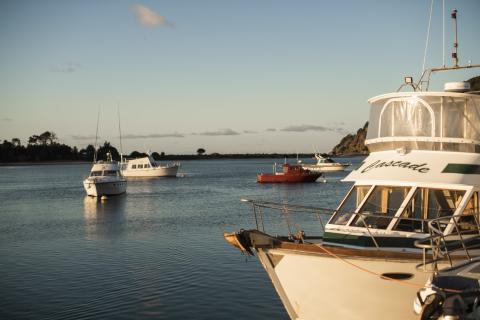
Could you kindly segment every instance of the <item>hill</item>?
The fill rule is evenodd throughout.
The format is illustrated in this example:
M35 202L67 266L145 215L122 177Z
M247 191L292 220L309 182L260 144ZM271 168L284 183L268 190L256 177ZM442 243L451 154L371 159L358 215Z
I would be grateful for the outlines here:
M332 150L330 153L337 156L344 155L351 155L368 154L368 150L365 145L365 140L368 128L368 122L366 122L363 128L359 128L356 134L349 134L342 139Z

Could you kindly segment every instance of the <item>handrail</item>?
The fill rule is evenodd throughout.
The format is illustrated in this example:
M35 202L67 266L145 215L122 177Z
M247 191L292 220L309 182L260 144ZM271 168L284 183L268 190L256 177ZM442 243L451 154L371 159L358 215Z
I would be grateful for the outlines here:
M431 219L428 223L428 229L430 236L424 239L414 241L415 246L432 252L432 258L427 261L425 257L421 264L417 265L417 269L423 268L427 265L431 264L436 272L438 269L437 262L447 260L450 266L453 267L453 256L461 256L471 261L475 255L471 252L480 248L480 224L479 222L480 212L465 213L459 216L448 216ZM459 222L459 218L467 218L472 217L474 224L470 220L469 229L463 229ZM452 233L445 235L442 230L441 225L448 226L453 224Z
M433 271L438 270L437 262L446 260L453 267L453 255L457 256L460 250L469 261L475 256L472 251L480 248L480 212L476 212L464 214L457 216L452 215L428 219L413 218L401 216L397 217L368 213L357 213L351 212L357 216L373 218L386 218L411 221L418 221L426 223L428 229L423 232L429 233L428 237L414 241L416 247L423 249L423 261L417 267L426 270L425 265L433 265ZM252 206L257 230L265 232L264 217L266 208L276 210L282 213L287 222L288 232L288 236L293 239L303 241L304 236L302 229L295 233L291 229L289 217L289 213L312 213L316 214L323 232L325 224L321 215L326 215L331 216L338 212L336 209L315 207L265 201L260 201L249 199L241 199L242 202L250 203ZM376 229L369 226L365 221L365 219L361 219L364 226L377 249L381 249L371 229ZM469 229L462 229L459 218L470 219ZM444 234L444 230L450 225L454 226L449 234ZM426 254L430 251L430 255Z
M287 224L289 235L295 239L295 236L290 228L289 214L302 212L305 213L312 213L316 214L321 226L321 230L325 231L325 224L320 215L329 215L329 218L339 211L335 209L315 207L298 205L285 203L280 203L265 201L260 201L249 199L241 199L242 202L249 203L252 205L256 228L261 231L265 232L265 228L263 216L265 212L265 208L276 210L283 214ZM357 213L351 212L359 217L373 218L392 219L412 221L428 222L430 220L416 218L387 216L385 215L370 213ZM381 249L375 237L374 233L371 232L371 229L376 229L378 228L373 228L367 224L366 219L360 219L377 249Z

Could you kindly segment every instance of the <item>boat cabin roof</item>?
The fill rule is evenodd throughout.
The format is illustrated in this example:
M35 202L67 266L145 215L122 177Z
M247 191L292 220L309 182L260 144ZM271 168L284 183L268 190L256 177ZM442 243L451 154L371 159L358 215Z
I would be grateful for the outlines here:
M103 161L99 161L93 164L91 171L96 171L115 170L119 170L119 164L116 162Z
M149 156L145 157L126 160L129 166L133 165L144 164L150 164L151 166L155 166L155 160Z
M384 151L371 153L362 163L360 167L350 173L344 180L364 184L386 184L409 185L417 185L422 184L461 188L475 186L480 187L480 153L446 152L417 150L406 150L401 148L397 150Z

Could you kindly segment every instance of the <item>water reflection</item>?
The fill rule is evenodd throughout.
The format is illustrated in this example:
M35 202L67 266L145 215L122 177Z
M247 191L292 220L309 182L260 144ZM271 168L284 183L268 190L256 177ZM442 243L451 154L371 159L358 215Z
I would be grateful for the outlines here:
M115 238L117 238L126 232L126 195L121 195L108 198L103 200L96 197L85 196L84 201L84 207L85 229L87 239L92 240Z

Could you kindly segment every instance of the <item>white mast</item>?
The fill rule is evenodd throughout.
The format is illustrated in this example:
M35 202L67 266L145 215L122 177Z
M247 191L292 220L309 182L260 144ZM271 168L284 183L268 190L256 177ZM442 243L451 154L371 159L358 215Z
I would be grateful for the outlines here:
M97 120L96 133L94 147L94 163L96 162L97 154L97 144L98 132L99 124L100 112L101 108L99 107L98 113L97 116Z
M117 103L117 107L118 123L119 132L120 148L120 163L123 163L123 154L122 139L121 126L120 115L119 106Z

